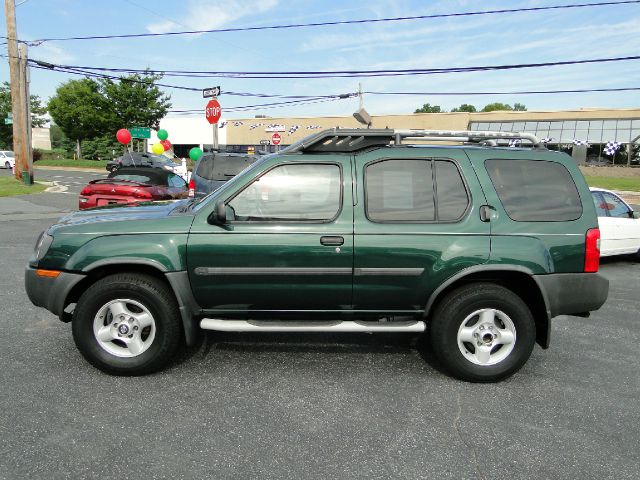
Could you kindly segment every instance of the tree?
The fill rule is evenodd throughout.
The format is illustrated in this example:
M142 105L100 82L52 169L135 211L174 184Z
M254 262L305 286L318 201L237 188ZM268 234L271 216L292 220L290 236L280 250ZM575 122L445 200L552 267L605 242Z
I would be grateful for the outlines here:
M442 113L441 108L439 105L432 105L428 103L425 103L422 107L415 110L414 113Z
M476 107L473 105L464 103L458 107L452 109L451 112L468 112L470 113L477 112Z
M494 102L496 103L491 103L487 105L481 110L482 112L501 111L512 111L514 107L511 107L511 105L499 102Z
M5 149L13 149L13 125L5 125L4 120L12 110L12 105L10 87L10 83L5 81L0 86L0 148ZM43 116L46 112L46 108L42 106L41 99L36 95L30 95L31 123L33 127L43 127L47 121Z
M48 110L55 123L60 127L66 136L76 142L77 157L81 159L81 140L93 138L104 132L110 115L108 106L105 98L100 91L100 85L92 79L85 78L80 80L70 80L64 83L56 90L56 94L49 100Z
M59 87L49 103L49 111L54 121L67 137L75 141L78 158L81 158L81 144L83 140L90 140L89 153L91 157L107 157L113 149L115 134L118 129L139 126L159 128L159 122L166 114L171 106L170 97L162 92L154 83L163 77L144 73L127 76L116 81L109 79L101 79L97 81L88 78L68 81Z
M481 111L483 112L498 111L526 111L527 109L525 105L517 102L512 106L508 104L497 102L486 105Z
M137 126L150 127L158 130L160 121L167 113L171 107L170 96L163 93L154 83L161 79L162 75L140 74L123 77L117 81L109 79L100 79L101 91L108 103L109 109L107 120L108 130L114 134L119 128L129 128Z

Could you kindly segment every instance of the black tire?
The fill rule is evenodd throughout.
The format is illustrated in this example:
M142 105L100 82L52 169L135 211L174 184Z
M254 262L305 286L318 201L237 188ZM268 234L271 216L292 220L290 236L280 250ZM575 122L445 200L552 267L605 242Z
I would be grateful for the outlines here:
M114 172L116 172L119 168L120 167L116 165L109 167L109 171L113 173Z
M534 346L536 334L535 322L530 310L520 297L510 290L492 283L474 283L455 290L447 295L435 308L429 324L429 341L434 353L444 369L457 378L472 382L494 382L502 380L512 375L524 365L530 356ZM506 314L515 329L515 343L509 346L489 343L486 347L492 351L506 348L505 353L512 349L505 358L494 364L477 364L470 360L476 347L474 343L463 343L459 348L458 335L463 322L473 313L485 309L491 309ZM481 322L473 317L465 323L473 328Z
M5 162L5 167L6 169L10 169L12 168L10 162L8 161Z
M183 340L183 328L178 306L172 291L164 282L150 275L131 273L123 273L108 276L96 282L85 291L78 301L73 314L72 325L73 338L81 354L95 367L109 374L127 376L148 374L162 369L175 355ZM101 344L94 332L94 321L105 305L117 299L130 299L142 305L151 314L154 324L154 334L145 350L135 356L123 358L108 351ZM117 346L125 344L116 338L112 343Z

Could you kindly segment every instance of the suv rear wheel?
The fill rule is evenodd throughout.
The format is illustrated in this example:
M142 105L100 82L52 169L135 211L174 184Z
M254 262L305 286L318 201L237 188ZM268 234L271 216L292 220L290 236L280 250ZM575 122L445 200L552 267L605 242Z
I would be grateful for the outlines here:
M447 295L434 311L429 329L430 343L437 358L450 373L460 379L475 382L490 382L502 380L519 370L529 358L535 342L535 322L529 309L519 296L504 287L489 283L475 283L460 288Z
M133 273L111 275L98 281L86 290L78 301L73 315L72 326L74 340L81 353L92 365L108 373L118 375L139 375L151 373L160 369L174 356L181 342L182 336L181 322L178 308L172 292L166 284L153 276Z

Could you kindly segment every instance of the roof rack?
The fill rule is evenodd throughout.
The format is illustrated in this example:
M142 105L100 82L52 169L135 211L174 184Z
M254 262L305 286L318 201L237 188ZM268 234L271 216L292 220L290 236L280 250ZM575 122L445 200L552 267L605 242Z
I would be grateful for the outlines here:
M435 141L480 143L485 142L490 145L496 146L495 142L489 144L490 140L522 140L530 142L533 148L544 148L542 142L533 134L513 132L469 131L428 130L363 129L348 129L332 128L310 135L282 150L281 153L322 152L354 152L373 146L402 145L402 140L411 139L418 139L426 141Z

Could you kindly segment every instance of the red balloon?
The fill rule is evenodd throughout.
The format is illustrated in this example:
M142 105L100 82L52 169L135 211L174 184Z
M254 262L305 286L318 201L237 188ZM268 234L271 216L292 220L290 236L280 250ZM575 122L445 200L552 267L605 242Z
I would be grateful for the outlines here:
M119 143L123 144L124 145L128 144L131 140L131 133L126 129L121 129L117 131L116 137Z
M172 145L169 140L163 140L159 142L164 148L165 152L166 151L172 148Z

